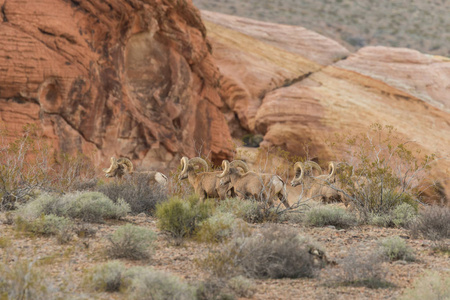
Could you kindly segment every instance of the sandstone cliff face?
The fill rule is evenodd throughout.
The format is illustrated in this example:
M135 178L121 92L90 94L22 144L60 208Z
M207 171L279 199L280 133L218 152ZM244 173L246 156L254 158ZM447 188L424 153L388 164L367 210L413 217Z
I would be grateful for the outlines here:
M36 123L43 128L47 137L51 139L55 148L69 152L98 150L97 159L107 161L110 156L127 156L147 167L165 169L179 163L179 157L183 155L194 156L201 150L217 160L230 157L232 150L231 139L225 118L220 110L224 107L217 88L220 74L211 57L206 39L206 31L197 9L188 1L150 0L111 0L105 1L71 0L17 1L0 0L0 110L0 116L13 136L19 132L23 124Z

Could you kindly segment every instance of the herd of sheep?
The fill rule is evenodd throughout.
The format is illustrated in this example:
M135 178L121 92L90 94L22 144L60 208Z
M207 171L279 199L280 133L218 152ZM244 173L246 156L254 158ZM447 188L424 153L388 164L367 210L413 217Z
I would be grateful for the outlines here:
M286 184L280 176L273 174L252 172L244 161L240 160L229 161L223 159L222 166L223 171L208 171L209 167L207 162L199 157L192 158L182 157L181 162L181 172L178 177L179 180L187 179L201 199L212 198L224 199L228 197L237 197L241 199L255 199L273 205L277 199L287 208L291 208L287 199ZM322 170L318 164L312 161L296 162L294 166L295 175L290 184L294 187L302 184L303 190L303 197L314 198L323 202L342 202L346 203L344 194L340 187L336 170L340 164L333 162L329 163L327 175L313 176L313 168L322 173ZM168 180L167 176L157 171L138 172L134 171L132 162L126 158L117 159L112 156L110 168L104 170L106 177L115 177L121 179L125 176L134 176L145 173L151 183L165 185Z

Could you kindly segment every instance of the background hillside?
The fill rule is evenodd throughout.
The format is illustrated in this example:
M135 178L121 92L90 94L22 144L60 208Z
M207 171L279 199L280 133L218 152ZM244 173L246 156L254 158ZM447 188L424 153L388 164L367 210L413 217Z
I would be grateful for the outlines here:
M450 1L440 0L410 0L379 1L365 0L358 1L346 0L250 0L246 1L232 0L223 1L219 0L192 0L198 8L218 12L270 22L301 26L343 43L347 47L353 50L370 45L380 45L394 47L404 47L418 50L422 52L438 55L450 56Z

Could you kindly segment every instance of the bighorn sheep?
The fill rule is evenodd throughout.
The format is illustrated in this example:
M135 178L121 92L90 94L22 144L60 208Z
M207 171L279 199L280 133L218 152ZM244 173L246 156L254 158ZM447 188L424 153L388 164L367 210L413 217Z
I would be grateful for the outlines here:
M274 199L277 198L281 201L286 208L291 208L287 200L285 183L278 175L266 174L258 174L249 170L247 165L243 161L237 160L230 163L227 159L222 162L223 172L217 177L221 178L221 184L225 184L229 183L239 198L252 198L267 201L270 206L273 205ZM243 169L245 173L241 173L237 168L239 167Z
M338 184L336 176L336 172L337 166L335 162L329 162L329 174L324 175L320 175L315 177L312 174L312 169L317 169L320 173L322 170L318 164L312 161L306 161L305 163L299 162L295 163L294 168L295 174L294 179L290 182L293 187L303 183L307 191L306 196L309 198L318 197L321 201L326 203L331 202L335 202L339 201L346 202L342 193L335 188L331 187L330 184L334 185ZM311 173L307 173L306 167L311 167Z
M220 185L220 179L216 176L222 173L221 171L210 172L206 172L208 170L208 166L207 162L203 159L199 157L188 159L189 158L185 157L181 158L181 164L182 170L178 178L181 180L188 178L190 184L194 187L195 193L199 195L201 201L207 198L218 198L222 200L226 198L229 191L228 185ZM204 167L205 172L197 173L195 170L195 165L200 165Z
M168 181L167 176L159 172L155 171L136 172L134 171L132 162L127 158L122 158L116 159L115 157L111 157L111 166L107 169L103 169L106 177L116 177L121 180L125 176L129 176L144 175L148 177L149 183L156 183L161 185L165 185Z

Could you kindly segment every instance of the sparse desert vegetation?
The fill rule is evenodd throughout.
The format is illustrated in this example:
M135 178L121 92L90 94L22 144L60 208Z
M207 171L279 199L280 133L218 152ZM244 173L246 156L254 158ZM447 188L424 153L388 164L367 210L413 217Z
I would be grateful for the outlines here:
M166 187L149 184L146 179L106 179L96 173L91 164L70 165L77 160L67 156L65 169L57 169L60 162L48 160L45 165L28 151L12 147L24 140L3 146L10 151L0 159L18 161L17 153L21 153L23 168L17 168L14 174L6 172L0 173L3 190L0 217L0 299L65 299L69 297L76 299L206 299L312 299L335 298L338 294L351 299L418 297L425 294L438 299L449 296L445 281L450 265L448 248L450 244L448 208L423 204L418 184L405 185L397 177L405 173L420 182L431 163L411 153L406 145L391 142L387 148L375 146L378 156L372 158L371 151L348 152L351 159L336 170L336 178L325 174L311 176L321 179L326 186L337 189L349 199L332 203L320 203L313 197L307 197L301 192L308 186L290 187L286 192L296 194L291 199L291 209L287 209L280 200L271 207L251 195L245 199L231 197L221 200L208 198L203 200L187 185L179 185L177 171L172 174ZM87 181L71 177L67 181L96 183L82 185L60 184L75 165L79 174L86 174ZM277 154L289 167L301 159ZM399 168L390 168L381 157L384 150L390 155L392 163ZM43 166L56 172L43 176L37 171ZM26 141L32 150L40 140L36 139ZM31 170L29 178L19 174ZM362 161L355 153L365 153ZM375 127L381 134L385 128ZM429 274L423 274L424 270L434 270ZM385 185L380 187L381 176ZM425 284L433 287L426 291Z

